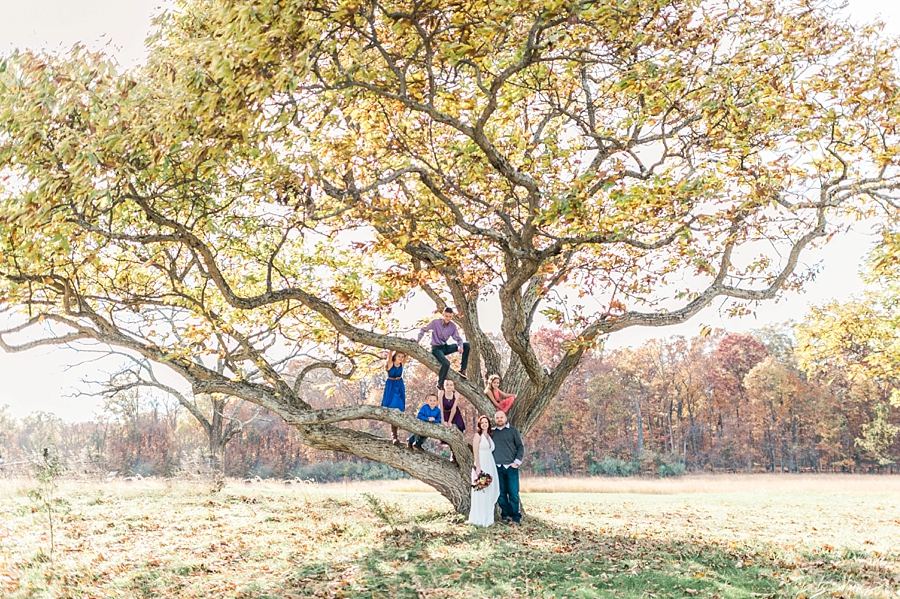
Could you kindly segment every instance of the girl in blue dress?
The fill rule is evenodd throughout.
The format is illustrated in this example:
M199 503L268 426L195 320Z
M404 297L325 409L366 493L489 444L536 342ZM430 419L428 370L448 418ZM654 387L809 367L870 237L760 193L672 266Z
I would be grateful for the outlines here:
M402 378L403 366L406 358L405 354L389 350L386 367L387 375L381 407L397 409L401 411L405 411L406 392L404 382ZM399 443L397 426L391 425L391 439L394 444Z

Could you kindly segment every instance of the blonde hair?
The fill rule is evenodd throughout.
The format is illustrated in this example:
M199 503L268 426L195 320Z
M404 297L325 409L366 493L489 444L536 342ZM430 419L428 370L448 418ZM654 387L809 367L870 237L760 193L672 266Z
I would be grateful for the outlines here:
M489 395L491 394L492 390L492 382L495 378L498 382L499 387L500 377L498 374L492 374L488 376L484 392Z

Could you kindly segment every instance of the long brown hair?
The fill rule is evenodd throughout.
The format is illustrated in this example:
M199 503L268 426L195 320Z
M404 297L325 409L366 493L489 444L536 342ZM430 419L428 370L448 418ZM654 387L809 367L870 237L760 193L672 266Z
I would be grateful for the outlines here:
M500 383L500 376L497 374L492 374L488 376L486 386L484 392L493 398L493 390L492 383L495 378ZM499 389L499 383L498 386Z
M488 435L492 437L492 433L491 424L490 418L486 415L480 415L476 421L476 434L483 435L480 424L483 419L487 419L488 423L487 431Z

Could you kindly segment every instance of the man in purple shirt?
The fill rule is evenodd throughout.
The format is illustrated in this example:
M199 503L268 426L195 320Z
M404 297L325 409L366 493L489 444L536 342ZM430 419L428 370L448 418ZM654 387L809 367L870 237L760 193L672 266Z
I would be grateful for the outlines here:
M442 313L442 318L434 320L420 330L417 340L419 343L426 332L431 332L431 352L441 364L437 388L442 389L451 364L445 355L456 353L461 345L463 349L459 374L465 379L470 347L469 342L463 342L455 325L452 321L454 310L448 306ZM451 338L457 342L456 344L447 344Z

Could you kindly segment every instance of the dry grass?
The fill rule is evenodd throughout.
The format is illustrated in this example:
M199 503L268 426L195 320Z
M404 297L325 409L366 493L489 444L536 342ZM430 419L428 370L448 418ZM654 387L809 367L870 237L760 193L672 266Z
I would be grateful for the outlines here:
M604 477L560 478L545 477L522 479L523 492L536 493L636 493L640 494L749 493L807 492L824 493L900 493L900 476L851 475L829 474L814 475L806 474L721 474L717 475L691 475L674 478L608 478Z
M611 477L522 477L520 490L524 493L624 493L647 494L692 494L797 492L802 493L859 493L864 494L893 493L900 494L900 476L821 474L708 474L663 479L648 477L615 478ZM330 493L388 492L409 493L433 492L432 488L417 480L404 479L389 481L357 481L316 485L317 489Z
M129 598L228 599L320 598L373 599L567 598L624 597L703 597L709 599L780 597L896 599L900 585L900 477L751 475L747 476L693 476L676 479L523 479L527 516L522 526L479 529L463 524L444 499L417 481L385 481L330 485L229 482L224 490L213 494L207 484L154 480L101 483L63 481L59 487L57 549L49 560L46 516L27 496L33 480L0 480L0 595L3 599L123 597Z
M701 474L663 479L652 477L522 477L520 490L524 493L538 493L663 494L780 493L900 494L900 476L845 474ZM296 493L322 493L332 495L355 495L363 492L382 493L435 493L433 488L415 479L364 481L351 481L336 483L305 483L286 485L280 481L267 481L246 484L237 479L229 479L228 487L234 489L255 489L271 491L290 490ZM128 494L129 490L166 489L175 486L204 492L210 487L207 483L148 478L139 481L125 482L120 479L104 482L62 480L59 485L63 492L103 488ZM0 479L0 494L17 494L31 487L35 484L29 477Z

